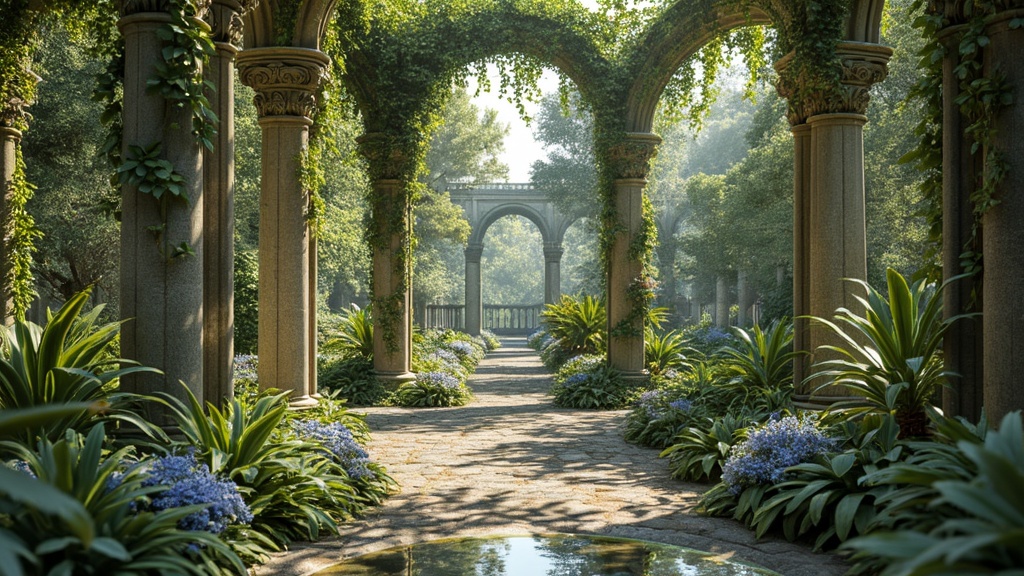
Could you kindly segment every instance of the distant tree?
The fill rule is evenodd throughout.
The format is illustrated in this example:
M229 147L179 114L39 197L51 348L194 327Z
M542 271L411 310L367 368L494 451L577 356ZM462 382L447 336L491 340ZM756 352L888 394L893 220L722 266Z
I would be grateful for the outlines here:
M38 88L38 102L31 108L36 120L25 135L23 146L28 180L38 187L27 207L44 235L37 241L33 267L39 287L50 297L63 300L91 285L101 288L102 297L108 301L108 313L116 316L118 307L119 225L103 201L111 198L110 170L105 159L100 157L100 148L107 134L99 121L103 106L90 100L96 77L106 66L90 57L85 44L62 27L50 25L40 29L41 37L34 67L43 79Z
M542 98L537 116L534 137L545 149L548 158L534 162L531 171L531 182L536 188L546 191L549 197L563 213L583 217L597 217L601 205L597 196L597 178L593 142L592 120L589 113L579 107L579 95L570 95L568 111L563 108L559 94L549 93Z
M481 264L483 289L482 293L484 304L504 304L521 305L538 304L544 302L544 269L543 244L540 232L532 222L521 216L507 216L496 221L488 230Z

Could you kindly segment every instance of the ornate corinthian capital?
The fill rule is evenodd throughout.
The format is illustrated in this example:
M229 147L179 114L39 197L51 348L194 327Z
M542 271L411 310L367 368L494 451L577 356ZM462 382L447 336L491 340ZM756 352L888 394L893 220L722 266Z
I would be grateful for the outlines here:
M804 123L809 117L821 114L840 113L865 114L870 100L869 90L872 85L885 79L887 75L887 64L893 49L878 44L851 42L837 44L836 55L839 72L831 83L823 85L822 77L808 78L810 67L796 65L793 52L787 55L775 64L780 75L776 87L778 92L788 103L787 118L793 126Z
M245 9L237 0L214 0L204 20L211 26L211 37L214 42L233 45L237 48L241 48L244 30L243 17Z
M320 51L293 47L276 47L245 50L239 53L237 64L241 81L256 91L254 102L260 117L277 116L298 116L311 118L316 110L316 93L322 80L326 77L330 59Z
M625 139L620 143L614 146L609 150L608 157L614 176L619 179L646 179L650 171L650 163L656 154L658 145L661 141L660 137L654 134L646 133L627 133Z

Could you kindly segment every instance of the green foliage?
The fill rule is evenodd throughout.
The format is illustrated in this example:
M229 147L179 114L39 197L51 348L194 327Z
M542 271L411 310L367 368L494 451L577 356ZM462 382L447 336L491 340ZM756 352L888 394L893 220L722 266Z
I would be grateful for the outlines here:
M620 409L627 405L634 398L638 390L623 380L620 373L598 358L597 362L582 363L577 371L568 370L560 371L551 390L555 406L569 408L598 409Z
M326 354L337 354L348 357L358 357L371 359L373 355L373 325L370 308L361 309L354 304L350 309L345 310L333 337L326 341L321 348L322 352Z
M289 409L286 394L260 396L252 406L244 406L237 397L226 405L223 411L208 402L205 409L188 390L188 403L165 394L163 400L185 438L184 444L195 448L197 460L208 465L212 473L223 475L235 482L253 514L252 529L258 533L250 542L251 554L259 557L296 539L315 540L325 528L330 534L337 530L338 521L348 519L360 508L356 494L344 469L309 443L288 438L279 431Z
M942 319L942 290L949 281L932 292L923 280L909 285L902 275L891 269L887 272L888 298L865 282L853 280L865 288L868 297L855 297L865 308L864 317L842 308L836 311L836 320L844 326L819 318L813 319L842 339L843 346L825 346L821 348L837 354L838 358L816 362L812 378L826 378L827 382L818 387L842 385L850 392L863 398L869 407L851 408L856 412L879 411L896 415L903 437L924 436L926 421L924 412L936 391L950 375L943 367L939 353L943 335L952 323L965 316Z
M27 204L32 197L35 189L27 180L25 174L26 169L20 145L16 150L14 174L6 194L7 199L2 222L3 229L11 231L4 243L7 262L4 273L3 283L5 291L10 295L12 308L9 312L19 318L24 318L25 313L35 296L34 281L31 268L32 256L35 251L34 242L43 234L36 228L34 219L27 209Z
M793 333L793 324L786 319L773 322L765 331L755 324L749 331L741 328L732 328L739 344L732 346L725 346L722 350L728 366L744 385L761 390L788 388L792 386L792 360L801 353L792 349Z
M358 356L356 357L327 359L323 362L318 374L318 386L323 389L328 390L355 405L374 405L379 403L387 396L387 391L374 374L372 362L366 358Z
M259 289L258 278L258 255L256 251L244 251L240 250L235 252L234 259L234 293L235 353L240 354L257 354Z
M604 349L606 314L604 304L599 300L589 295L572 296L563 294L557 303L547 304L541 316L546 332L558 341L557 345L569 355L599 353Z
M735 416L731 414L725 414L717 419L709 418L704 422L686 429L679 433L674 444L661 452L660 457L669 459L669 468L673 477L687 481L701 481L714 479L719 476L730 449L746 437L746 429L752 423L749 418Z
M127 374L156 371L119 359L110 359L106 354L107 348L116 337L120 323L101 324L99 320L101 308L83 312L91 294L86 290L72 298L55 313L50 314L44 328L22 319L3 329L3 354L0 358L0 408L5 410L35 408L50 405L103 402L108 405L101 417L90 411L76 413L39 428L26 427L12 436L27 444L34 442L36 435L55 439L61 437L66 429L83 430L99 418L131 424L146 432L152 428L132 411L132 406L139 400L138 396L117 391L117 381Z
M394 400L399 406L414 407L445 407L465 405L472 397L472 393L464 383L460 382L453 376L437 372L426 372L418 374L416 380L404 383L396 390Z
M958 441L956 445L970 464L968 473L962 476L924 467L901 469L901 476L919 485L930 485L937 493L936 505L954 508L959 514L929 529L916 529L913 525L899 531L875 533L849 541L845 547L855 552L854 559L877 558L887 565L881 573L886 576L901 575L987 573L1012 573L1024 563L1024 504L1021 500L1019 486L1024 480L1024 439L1020 412L1011 412L1004 417L998 431L988 432L983 441L975 437Z
M661 374L668 370L688 368L690 365L687 358L698 353L689 347L685 336L679 331L670 331L659 335L650 330L644 340L645 350L645 361L651 374L656 375Z
M86 571L92 573L149 574L153 572L204 575L224 573L244 574L245 568L227 543L211 533L185 531L178 528L178 521L200 509L202 505L167 509L157 512L136 510L137 503L163 487L143 488L144 470L139 467L121 468L131 457L131 448L124 448L103 458L104 428L99 424L84 438L69 429L61 440L53 443L43 438L35 451L19 444L5 443L28 467L37 478L1 466L0 508L8 515L6 527L0 529L0 556L12 561L4 566L12 574L50 574ZM12 553L23 557L24 563L12 558Z

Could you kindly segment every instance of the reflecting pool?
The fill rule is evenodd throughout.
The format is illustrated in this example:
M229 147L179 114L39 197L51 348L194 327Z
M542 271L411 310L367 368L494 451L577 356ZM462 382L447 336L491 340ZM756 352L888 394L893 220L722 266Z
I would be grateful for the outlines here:
M448 539L389 549L348 560L318 572L315 576L338 575L387 576L778 576L776 572L736 562L710 553L658 543L617 538L562 534L550 535L482 538Z

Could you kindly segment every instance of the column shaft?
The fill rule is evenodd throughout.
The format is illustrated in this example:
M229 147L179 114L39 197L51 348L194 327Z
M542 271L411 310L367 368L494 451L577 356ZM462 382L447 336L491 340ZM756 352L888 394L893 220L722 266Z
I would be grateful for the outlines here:
M793 293L794 351L814 352L809 340L809 328L808 321L801 317L811 314L809 303L810 275L809 259L810 245L811 145L811 127L807 124L800 124L791 128L794 139L794 220ZM811 391L802 384L808 373L810 354L805 354L794 359L794 383L800 395L809 395Z
M959 61L958 46L953 30L947 30L945 41L952 50L945 58L943 69L943 144L943 201L942 263L944 280L963 273L960 258L974 226L973 206L970 199L971 191L981 171L981 155L970 153L971 143L963 131L964 122L956 100L959 95L959 80L953 72ZM947 415L964 417L975 422L981 415L983 399L983 342L982 329L984 316L954 324L943 339L943 357L947 368L958 375L943 392L943 410ZM947 286L944 292L944 316L950 318L968 311L968 306L973 302L973 310L980 310L982 305L982 288L974 279L966 278Z
M1024 141L1024 107L1016 98L1014 104L1000 109L995 118L995 133L992 144L1005 163L1005 174L994 195L999 202L982 216L984 269L983 293L985 321L983 325L984 367L984 401L986 414L992 422L998 423L1007 412L1024 409L1024 388L1021 384L1021 375L1024 371L1024 288L1024 203ZM1024 28L1010 29L1011 21L1024 17L1024 9L1006 11L995 15L985 28L991 43L984 56L984 68L987 72L1003 74L1006 82L1017 94L1024 86L1024 62L1019 56L1024 48Z
M11 190L17 163L17 151L22 135L17 129L0 125L0 222L7 222ZM4 325L11 325L13 321L13 301L9 282L0 282L0 318ZM7 240L10 236L11 230L1 230L0 236L0 278L5 279L9 277L10 263Z
M374 349L374 369L378 377L396 384L414 379L411 368L410 311L410 263L396 260L395 255L407 250L406 245L410 227L408 207L404 208L400 229L389 229L388 220L393 217L395 205L406 205L401 181L394 179L381 179L373 182L373 200L372 205L374 224L383 242L373 247Z
M470 244L465 250L465 330L471 335L480 335L482 328L482 287L481 260L483 249L483 244Z
M126 321L121 332L121 352L123 356L162 370L163 375L139 374L124 378L122 384L126 390L139 393L167 392L180 398L184 396L178 382L184 382L201 401L204 397L203 383L203 202L202 193L203 173L202 152L189 130L192 124L191 110L170 105L147 87L163 46L157 32L172 20L167 13L144 12L123 17L118 23L125 40L125 63L123 127L124 154L129 157L129 145L146 146L162 142L162 155L184 179L189 203L172 201L167 211L162 253L151 230L163 224L159 202L128 184L122 187L121 265L120 296L121 315ZM167 246L175 246L187 242L196 255L171 258Z
M720 328L726 328L730 325L729 318L729 295L727 282L725 276L718 276L716 280L715 318L715 325Z
M639 233L643 224L643 191L646 179L620 179L615 181L616 201L616 213L623 232L616 235L611 249L607 293L607 308L609 332L608 347L609 363L628 377L641 377L645 368L643 326L643 318L635 314L634 310L638 304L630 295L634 289L633 283L643 277L643 264L629 254L632 241Z
M212 107L219 119L218 132L215 137L213 150L204 150L204 185L203 224L205 248L203 257L204 313L203 339L204 343L204 394L207 400L215 403L233 396L234 322L234 195L235 176L234 107L234 66L237 49L231 42L219 41L205 71L206 79L216 87L208 94ZM219 4L211 8L219 13L218 24L235 12Z
M809 308L813 315L831 319L837 309L843 307L856 312L861 308L853 296L857 289L843 279L866 279L866 228L863 153L863 127L867 120L864 115L838 113L814 116L808 119L811 130L811 176L809 222ZM808 345L813 351L826 344L841 346L842 342L824 327L811 326ZM816 394L822 396L840 396L844 391L838 387L829 387ZM821 361L825 356L815 351L815 361Z
M561 295L560 266L563 249L560 244L544 245L545 270L544 287L545 296L544 304L550 304L557 303Z

